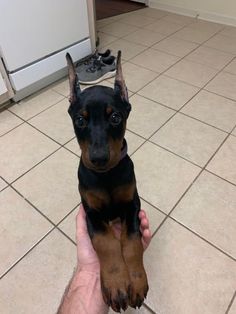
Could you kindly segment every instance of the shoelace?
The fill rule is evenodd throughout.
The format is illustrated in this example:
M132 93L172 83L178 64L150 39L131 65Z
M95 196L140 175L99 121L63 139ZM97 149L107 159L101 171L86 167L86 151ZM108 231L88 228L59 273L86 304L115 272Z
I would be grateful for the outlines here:
M101 56L98 57L98 58L93 61L92 65L88 68L85 70L88 72L94 73L96 70L100 70L102 66L101 60Z

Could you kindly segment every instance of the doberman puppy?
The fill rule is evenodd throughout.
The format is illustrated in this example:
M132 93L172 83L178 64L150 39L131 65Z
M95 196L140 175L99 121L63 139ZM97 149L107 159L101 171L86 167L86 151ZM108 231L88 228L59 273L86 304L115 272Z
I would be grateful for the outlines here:
M121 66L121 54L119 50L117 58L117 64L114 88L99 86L94 86L81 91L73 62L69 54L66 55L69 72L70 96L70 105L68 111L72 119L75 133L82 152L78 171L79 187L82 203L86 212L86 217L88 232L100 262L101 287L104 300L115 311L126 310L129 305L135 308L141 306L147 294L148 288L147 278L143 264L143 248L139 229L140 223L138 216L140 208L140 201L137 190L133 164L127 153L127 145L124 137L127 119L131 108ZM121 236L120 241L115 237L110 224L117 216L121 221Z

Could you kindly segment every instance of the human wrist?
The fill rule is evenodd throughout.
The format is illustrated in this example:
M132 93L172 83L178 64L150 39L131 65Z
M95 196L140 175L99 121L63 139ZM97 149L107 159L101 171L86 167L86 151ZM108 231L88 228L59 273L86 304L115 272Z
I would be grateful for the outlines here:
M76 272L85 272L95 274L97 275L100 274L100 266L99 262L88 263L84 264L79 262L78 263L77 267Z

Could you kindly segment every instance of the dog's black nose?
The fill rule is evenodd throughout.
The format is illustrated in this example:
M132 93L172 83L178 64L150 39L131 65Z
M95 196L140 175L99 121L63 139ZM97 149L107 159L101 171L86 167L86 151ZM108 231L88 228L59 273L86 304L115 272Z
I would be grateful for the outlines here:
M107 163L109 160L109 154L108 154L104 152L95 151L91 154L90 159L94 166L99 167L104 167Z

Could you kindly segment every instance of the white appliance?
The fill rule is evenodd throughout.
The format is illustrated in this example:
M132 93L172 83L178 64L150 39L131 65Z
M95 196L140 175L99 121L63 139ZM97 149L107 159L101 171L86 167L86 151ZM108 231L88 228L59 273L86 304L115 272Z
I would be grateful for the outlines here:
M87 0L81 0L0 0L0 54L13 89L15 93L14 99L17 100L22 98L36 90L65 75L66 71L65 53L69 52L74 60L74 62L92 53L88 19Z

